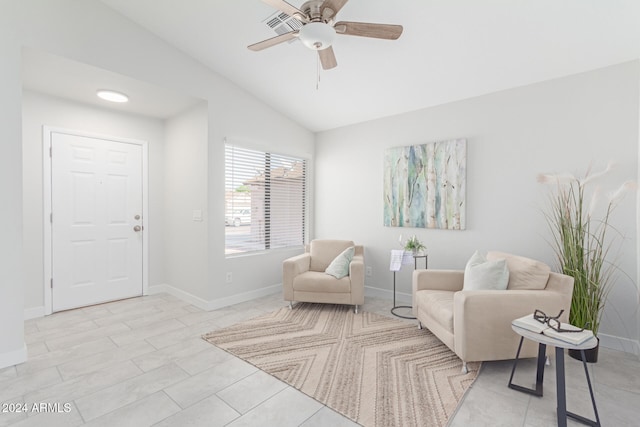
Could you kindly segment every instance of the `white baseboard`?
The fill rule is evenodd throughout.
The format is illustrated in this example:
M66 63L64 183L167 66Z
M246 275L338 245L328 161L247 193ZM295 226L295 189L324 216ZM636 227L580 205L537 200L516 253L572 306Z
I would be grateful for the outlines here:
M176 297L195 306L204 310L208 310L208 301L189 293L182 290L174 287L167 284L159 284L161 285L148 286L148 294L151 295L161 293L167 293Z
M19 364L25 362L27 359L27 347L25 342L22 349L17 350L0 354L0 369L11 366Z
M35 307L24 309L24 320L28 320L36 318L44 317L46 313L45 311L45 307L43 306L39 306L41 307Z
M209 306L208 310L212 310L248 301L258 298L274 294L282 291L282 284L277 284L262 288L225 297L209 301Z
M640 355L640 342L628 338L624 338L606 334L600 333L599 332L598 336L600 340L600 345L604 347L633 354Z
M278 284L258 289L208 301L167 284L162 284L148 287L148 294L167 293L204 310L209 311L236 304L248 301L273 294L282 290L282 285Z
M393 300L394 294L392 290L378 288L367 286L365 286L365 296L375 297L388 299ZM400 292L396 292L395 298L397 302L409 304L413 303L412 302L412 295L407 293Z

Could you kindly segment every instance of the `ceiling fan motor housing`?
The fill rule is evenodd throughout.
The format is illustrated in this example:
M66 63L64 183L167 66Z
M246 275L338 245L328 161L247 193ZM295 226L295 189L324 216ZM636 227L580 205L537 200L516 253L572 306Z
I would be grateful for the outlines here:
M327 20L323 20L322 11L321 7L325 0L311 0L306 2L301 6L300 10L305 13L308 19L312 22L327 22Z

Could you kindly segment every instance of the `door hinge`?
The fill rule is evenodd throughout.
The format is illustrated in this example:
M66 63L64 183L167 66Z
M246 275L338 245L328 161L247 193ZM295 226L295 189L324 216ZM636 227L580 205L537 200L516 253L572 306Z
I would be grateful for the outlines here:
M53 288L53 278L51 278L50 281L50 288Z
M52 213L50 213L50 223L52 223Z
M49 150L50 158L52 158L52 149L51 145Z

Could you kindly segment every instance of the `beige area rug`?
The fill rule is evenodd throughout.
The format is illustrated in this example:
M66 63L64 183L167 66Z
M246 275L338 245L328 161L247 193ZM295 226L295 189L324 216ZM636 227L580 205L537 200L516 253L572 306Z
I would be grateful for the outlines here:
M480 363L468 363L469 373L462 375L462 361L427 330L419 330L416 325L380 315L364 312L354 314L351 306L300 303L291 310L287 308L204 335L204 339L283 381L363 426L444 426L478 373Z

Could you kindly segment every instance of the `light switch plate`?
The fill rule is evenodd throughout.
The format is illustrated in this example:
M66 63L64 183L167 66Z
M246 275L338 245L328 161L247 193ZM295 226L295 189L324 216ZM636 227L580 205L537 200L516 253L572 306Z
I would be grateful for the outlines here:
M202 221L202 210L193 210L193 221Z

